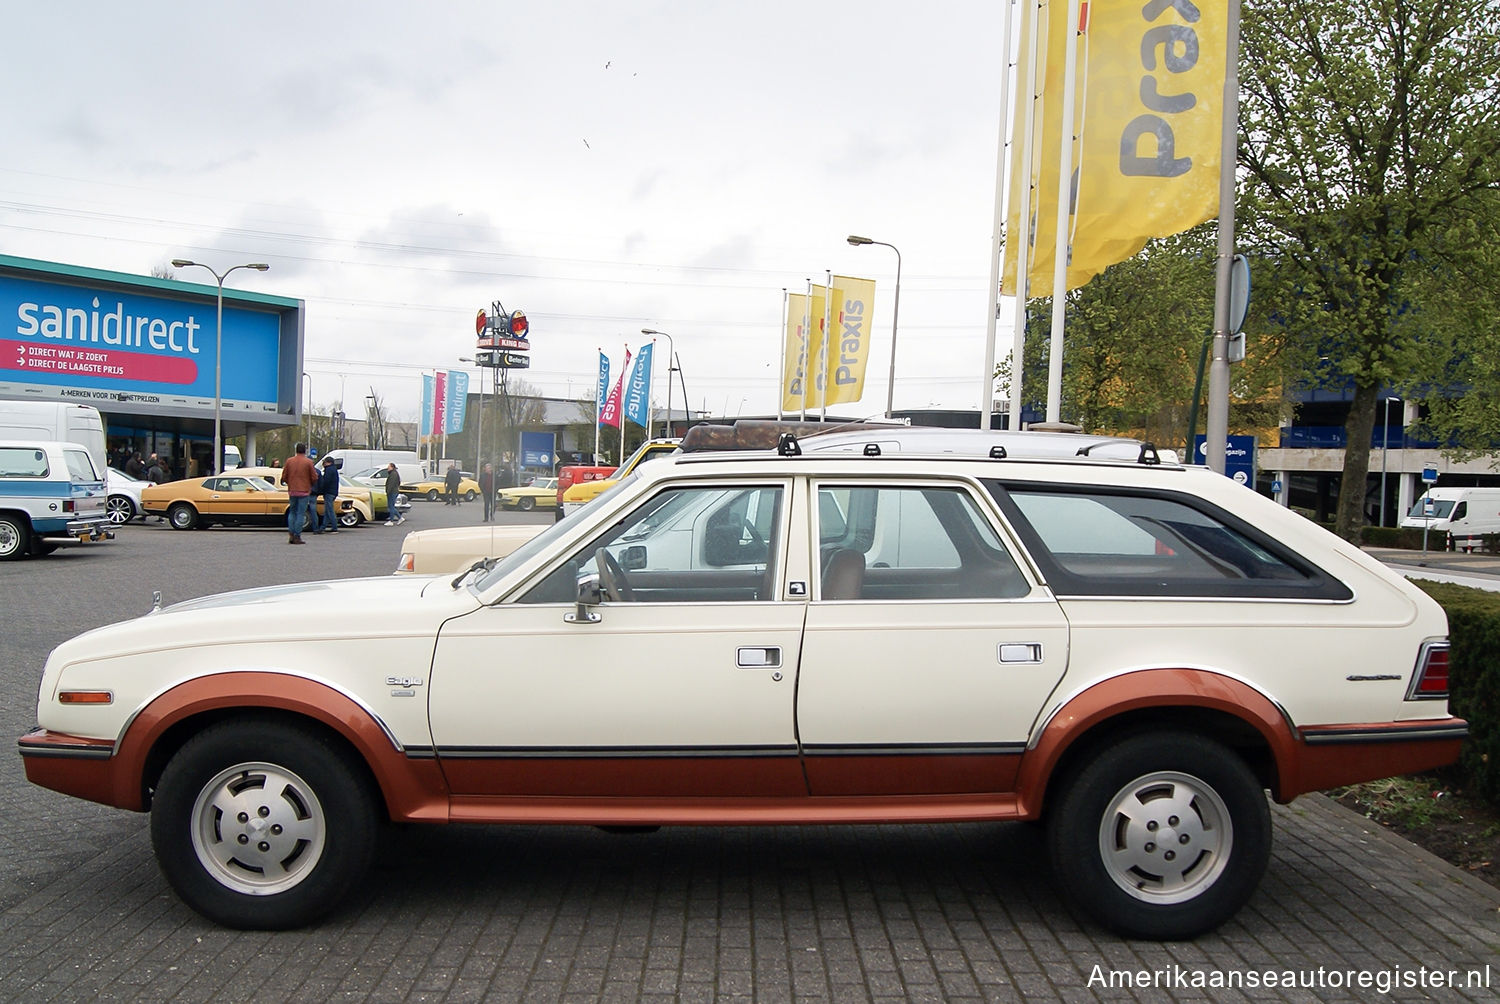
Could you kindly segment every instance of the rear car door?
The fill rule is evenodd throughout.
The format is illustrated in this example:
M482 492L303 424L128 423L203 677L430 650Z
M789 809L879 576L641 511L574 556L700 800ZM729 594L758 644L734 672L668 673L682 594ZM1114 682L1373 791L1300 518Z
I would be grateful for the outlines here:
M825 480L816 486L819 551L816 589L809 607L798 688L797 718L813 795L925 794L1010 791L1034 719L1068 666L1069 627L1055 599L1019 564L990 504L974 485L954 480L869 482Z

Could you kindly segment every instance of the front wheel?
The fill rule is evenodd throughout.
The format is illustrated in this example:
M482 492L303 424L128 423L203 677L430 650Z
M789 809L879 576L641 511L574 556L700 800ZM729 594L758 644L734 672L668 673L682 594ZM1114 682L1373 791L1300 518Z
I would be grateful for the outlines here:
M362 877L372 859L378 825L376 801L367 778L351 755L327 739L290 724L262 719L220 722L189 740L170 761L161 776L150 813L153 848L165 877L184 902L212 921L234 928L275 930L302 926L329 912Z
M357 510L352 509L338 514L338 521L339 525L345 528L352 528L357 526L362 522L362 518Z
M522 511L531 511L536 505L535 499L527 496L520 497L518 505Z
M192 530L198 525L199 519L198 514L194 507L186 503L176 503L168 508L167 518L170 525L177 530Z
M436 489L430 489L426 494L427 501L432 502L436 502L439 497L439 491Z
M1233 915L1251 897L1270 859L1271 821L1264 789L1240 757L1216 742L1186 733L1147 733L1104 747L1067 780L1048 821L1048 844L1054 875L1066 896L1100 923L1125 936L1164 940L1188 939L1212 930Z
M478 496L478 492L471 490L465 492L463 499L467 502L473 502Z

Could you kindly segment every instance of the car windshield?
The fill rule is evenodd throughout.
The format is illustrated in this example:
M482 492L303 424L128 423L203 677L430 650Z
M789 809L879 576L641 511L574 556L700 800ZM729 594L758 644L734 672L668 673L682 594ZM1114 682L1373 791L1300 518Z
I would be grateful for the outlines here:
M361 470L348 476L355 479L371 477L384 474L386 469L382 467L373 467Z
M257 490L266 491L275 491L279 490L277 486L265 478L255 476L251 476L246 478Z
M1454 501L1445 499L1430 499L1424 496L1416 502L1408 515L1412 517L1426 518L1430 516L1439 519L1445 519L1449 517L1454 507ZM1430 513L1425 508L1430 501L1433 507Z

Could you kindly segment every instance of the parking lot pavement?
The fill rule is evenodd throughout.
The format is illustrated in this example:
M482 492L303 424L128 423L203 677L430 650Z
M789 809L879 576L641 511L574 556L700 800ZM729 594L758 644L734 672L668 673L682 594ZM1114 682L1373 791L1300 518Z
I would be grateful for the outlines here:
M145 816L94 806L32 787L13 753L0 774L0 1000L309 1001L712 1000L1493 1000L1500 995L1500 893L1321 796L1274 808L1276 848L1267 878L1248 906L1220 931L1187 944L1128 943L1072 916L1053 893L1038 828L1022 824L696 829L617 835L579 827L393 827L366 887L328 921L308 930L271 934L220 930L189 911L168 889L152 859ZM0 565L0 714L12 737L32 725L37 677L48 649L71 634L145 611L156 587L167 602L228 588L390 571L405 530L478 520L478 508L417 504L406 527L366 526L291 549L276 529L175 532L159 524L126 526L111 544L66 549L46 559ZM1460 987L1432 989L1436 973L1457 971ZM1307 985L1266 987L1266 973ZM1488 984L1464 986L1470 969ZM504 522L552 518L503 514Z

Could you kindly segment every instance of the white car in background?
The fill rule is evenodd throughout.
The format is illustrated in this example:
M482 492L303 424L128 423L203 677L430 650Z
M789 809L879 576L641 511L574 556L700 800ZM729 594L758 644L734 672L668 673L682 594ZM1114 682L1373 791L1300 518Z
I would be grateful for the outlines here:
M112 525L123 525L145 514L141 499L141 491L152 484L151 482L137 479L115 468L107 468L107 487L108 493L106 505L107 518Z

